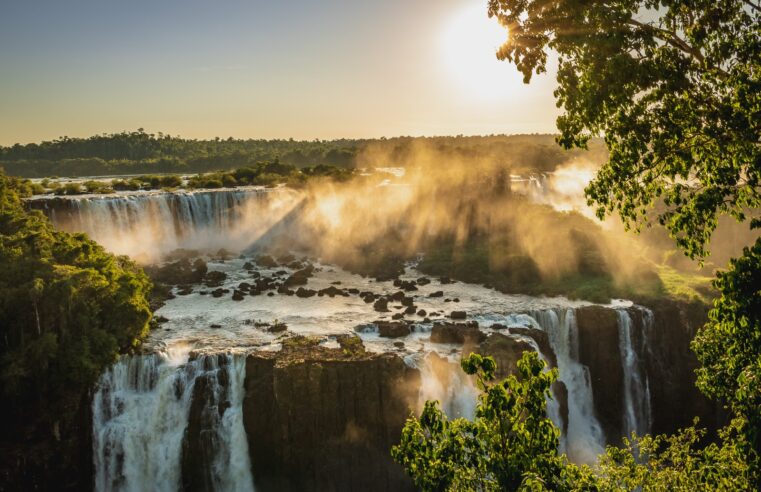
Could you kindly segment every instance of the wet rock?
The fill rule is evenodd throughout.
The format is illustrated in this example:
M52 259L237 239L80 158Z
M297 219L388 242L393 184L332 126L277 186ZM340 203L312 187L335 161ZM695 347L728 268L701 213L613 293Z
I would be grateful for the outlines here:
M401 303L403 306L410 307L414 305L414 299L410 297L406 297L402 299L401 298Z
M193 290L192 291L192 287L182 287L184 288L180 288L177 292L177 295L185 296L186 295L192 294Z
M166 317L159 315L160 316L156 316L153 318L156 322L157 323L161 324L166 322L169 321Z
M494 323L489 327L495 330L506 330L508 327L506 325L498 323Z
M557 367L557 360L556 355L550 344L549 337L545 331L532 328L520 327L514 327L509 329L509 333L525 336L533 339L536 343L540 350L540 351L551 367Z
M264 255L257 257L255 261L258 266L265 268L274 268L278 266L277 262L272 256L268 255Z
M388 302L385 298L381 298L376 301L373 305L374 310L380 312L387 312L389 311L388 306Z
M462 320L466 319L467 315L465 311L452 311L449 316L452 319L458 320Z
M404 318L404 314L402 313L396 313L392 315L392 319L395 320L400 320Z
M438 343L472 344L479 343L486 338L485 334L479 330L478 325L474 323L460 323L438 322L433 325L430 338L431 342Z
M232 300L235 301L242 301L244 298L244 293L238 290L234 290L233 294L232 295Z
M276 322L271 325L267 327L267 331L273 333L277 333L286 331L288 327L285 323L280 322Z
M427 313L424 309L420 309L416 314L419 316L424 317L428 314Z
M205 274L204 283L209 287L217 287L221 286L223 282L227 279L227 274L223 272L219 271L210 271Z
M425 277L421 277L417 279L417 284L421 286L427 285L431 283L431 281L429 278Z
M324 289L319 290L318 293L320 295L326 295L332 298L336 296L342 296L349 297L348 293L347 293L342 290L332 285Z
M339 342L341 349L331 349L303 337L294 337L284 343L281 352L255 352L247 357L243 411L244 425L250 444L252 469L258 490L302 490L306 492L328 490L413 490L413 486L400 467L389 455L389 448L398 442L399 436L410 409L416 406L420 377L418 371L407 367L399 356L392 354L377 354L364 351L360 340L356 336Z
M448 277L441 277L438 281L442 284L450 284L454 282Z
M219 298L223 296L225 292L224 293L224 289L218 288L211 292L212 296L216 298Z
M410 325L405 322L376 321L375 323L378 328L379 336L387 338L394 338L403 337L409 335L411 331Z
M254 268L254 264L251 262L250 261L246 261L243 265L243 269L248 270L253 270Z
M595 413L609 441L608 444L618 443L618 437L623 435L623 365L620 357L618 327L618 318L615 310L598 306L586 306L576 310L579 348L579 362L588 367L594 398Z
M416 307L411 305L405 309L404 313L408 315L412 315L416 313Z
M223 327L219 324L212 324L211 323L210 328L218 329Z
M443 291L436 291L430 294L429 293L429 297L434 298L439 298L444 296L444 295Z
M518 375L517 365L517 361L520 360L524 351L533 351L531 344L526 341L500 333L491 333L474 351L482 355L493 357L497 365L497 369L494 375L499 379L503 379L511 374Z
M290 286L307 285L308 279L312 277L314 270L313 266L310 265L302 269L295 272L289 277L285 281L285 285Z
M310 289L306 289L302 287L299 287L296 292L295 295L298 297L303 298L307 298L312 297L318 293L314 290Z
M397 341L393 343L394 347L399 348L404 348L405 345L404 342L400 341Z

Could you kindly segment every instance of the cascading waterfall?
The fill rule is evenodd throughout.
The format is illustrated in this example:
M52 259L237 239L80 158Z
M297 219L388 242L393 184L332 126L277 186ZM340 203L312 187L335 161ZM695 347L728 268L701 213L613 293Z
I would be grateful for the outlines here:
M296 191L284 189L245 188L220 190L161 192L97 196L74 197L30 200L30 207L45 211L58 228L71 232L84 232L112 252L150 261L157 260L164 254L178 248L211 249L243 249L255 241L295 207L299 200Z
M475 410L479 392L470 376L466 375L462 370L459 364L451 362L444 358L432 353L417 361L413 361L413 365L419 369L421 374L421 384L418 399L419 410L422 411L424 404L427 400L439 400L442 409L449 418L456 418L463 417L469 419L475 418Z
M211 459L204 473L213 488L219 490L253 490L250 461L242 417L243 387L245 372L245 357L227 354L202 356L187 362L187 354L169 352L149 355L124 356L102 375L93 402L93 445L95 468L95 490L142 491L148 486L155 491L177 491L183 482L183 445L189 420L196 382L205 377L207 383L203 397L205 424L211 431L203 430L212 443Z
M650 428L651 418L649 383L644 373L633 339L631 315L625 310L617 310L618 319L619 347L623 369L624 381L624 425L623 429L627 438L634 431L640 436L649 432ZM646 347L646 336L649 328L648 323L652 326L652 312L643 309L643 343Z
M568 395L568 431L565 440L566 451L573 461L581 463L594 463L604 450L605 435L595 415L591 383L588 368L578 362L578 337L575 313L573 309L536 311L532 316L543 330L547 332L550 344L556 356L559 373L559 380L565 384Z

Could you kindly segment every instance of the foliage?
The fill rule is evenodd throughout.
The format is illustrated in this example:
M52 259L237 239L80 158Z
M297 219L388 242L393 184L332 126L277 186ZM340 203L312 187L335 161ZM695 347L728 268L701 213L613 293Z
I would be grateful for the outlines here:
M742 425L741 421L736 421L721 431L719 443L704 444L705 431L690 427L672 436L646 436L639 438L625 439L623 448L609 447L601 458L593 477L581 482L588 486L593 485L595 489L606 491L631 490L652 491L683 490L752 491L748 462L743 457L744 438L738 427Z
M745 249L742 257L731 260L729 270L719 273L714 284L722 296L714 302L714 307L709 313L709 321L699 332L692 345L702 366L698 370L698 386L705 394L729 402L734 413L748 420L749 441L754 449L748 449L749 457L761 466L761 237L753 246Z
M550 48L559 55L557 103L565 111L558 119L559 141L564 147L585 146L592 136L603 135L611 155L586 190L589 203L598 205L598 217L616 211L628 226L642 227L657 206L658 223L666 227L688 257L702 259L708 254L707 245L721 215L729 215L739 222L748 221L751 229L761 227L761 6L756 0L625 0L582 2L574 0L489 0L489 13L509 29L509 39L499 50L498 57L515 63L528 83L533 73L544 72ZM746 445L744 452L755 485L761 488L761 322L761 247L760 238L723 272L719 273L715 285L721 295L693 346L702 364L698 384L704 392L725 402L739 419L737 429Z
M515 490L522 487L537 489L561 490L565 488L562 477L566 461L557 452L559 431L545 414L546 399L550 394L550 388L557 376L557 370L543 371L545 365L534 352L526 352L518 363L518 375L512 375L500 382L493 382L496 365L492 358L473 354L462 361L463 371L474 376L481 391L474 421L460 418L450 421L438 406L438 402L427 401L419 420L411 416L403 430L400 444L392 448L392 455L411 476L416 486L424 490Z
M625 0L582 2L575 0L489 0L489 16L495 16L509 29L509 39L498 51L498 57L514 62L528 83L532 75L546 70L547 50L554 50L559 55L557 102L565 112L558 118L559 142L566 147L584 146L592 136L603 135L611 156L586 190L591 203L597 203L600 217L615 210L630 226L644 223L654 202L662 202L666 207L657 217L690 257L704 257L706 244L721 214L729 214L741 221L751 217L751 225L761 224L758 208L761 203L761 27L761 6L754 0Z
M309 167L314 170L306 172L321 175L326 171L335 179L336 168L345 169L390 165L403 166L417 163L423 146L435 154L468 163L490 161L508 165L519 173L525 170L548 171L567 160L582 155L599 161L605 150L599 141L590 142L591 152L561 150L550 135L507 135L439 137L405 137L358 140L315 141L236 139L191 140L159 133L151 135L140 129L132 132L98 135L87 138L62 137L53 141L0 147L0 165L8 174L27 177L128 175L165 173L190 174L255 166L259 163L279 160L282 164L301 169Z
M498 383L493 382L496 365L493 358L472 354L461 362L466 373L477 375L480 393L474 422L464 419L448 420L435 401L427 401L420 417L407 419L399 445L392 447L392 455L405 469L419 488L426 491L462 490L603 491L629 491L701 490L752 491L752 470L744 454L747 449L742 419L738 419L721 431L719 443L704 442L705 431L690 427L673 436L639 437L633 434L621 448L609 446L594 469L573 464L557 452L559 431L546 415L546 400L558 370L544 371L545 365L535 352L525 352L517 365L519 372Z
M11 424L16 419L27 424L58 421L71 417L67 403L78 399L95 381L105 366L114 361L118 353L135 345L147 332L150 312L146 298L151 285L144 273L126 257L115 257L83 235L58 232L40 212L25 210L20 198L28 193L23 182L0 174L0 386L4 403L2 410L9 433L20 431Z

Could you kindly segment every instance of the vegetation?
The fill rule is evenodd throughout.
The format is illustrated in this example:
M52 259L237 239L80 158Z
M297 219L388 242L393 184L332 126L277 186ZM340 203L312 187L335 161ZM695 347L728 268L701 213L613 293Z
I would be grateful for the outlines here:
M83 235L57 231L40 212L25 210L20 199L32 191L28 182L7 177L0 172L0 390L4 402L0 411L4 422L1 436L4 450L8 443L39 440L46 442L60 441L71 425L85 395L105 367L114 361L118 354L136 345L147 332L151 315L146 297L151 287L150 281L136 265L125 257L115 257ZM4 457L2 462L11 465L17 460ZM29 460L44 458L30 455Z
M322 174L324 166L340 168L373 167L388 162L401 166L415 162L419 156L420 147L425 146L433 152L470 162L493 161L516 169L551 170L559 163L582 154L582 151L565 151L554 145L553 137L548 135L414 138L410 137L370 140L297 141L293 140L241 140L233 139L193 140L161 134L150 134L139 128L137 131L80 138L63 137L53 141L0 147L0 166L10 175L37 178L56 176L96 176L173 173L184 174L229 170L277 160L284 165L299 168L309 167ZM600 142L591 142L593 160L601 160L604 150Z
M738 420L722 431L721 444L703 442L704 432L691 427L671 437L662 436L625 439L623 448L609 447L594 470L570 463L565 456L558 453L559 430L546 415L546 402L557 375L557 369L547 371L535 352L526 352L518 363L516 373L499 382L493 381L497 366L492 358L472 354L462 361L463 371L476 377L480 393L474 420L461 419L449 420L435 402L427 402L420 418L410 417L403 430L400 444L392 448L392 455L405 469L419 488L426 491L498 491L526 490L539 491L702 490L749 491L751 471L743 453L746 443Z
M603 135L611 155L586 191L591 204L597 204L599 217L616 211L628 226L637 229L648 222L656 204L658 222L667 228L679 247L691 258L703 258L720 215L728 214L753 228L761 227L761 145L761 82L758 78L761 56L761 6L750 0L707 1L627 1L597 2L518 0L489 0L489 10L509 31L509 39L499 50L498 57L515 63L528 83L533 73L544 72L549 48L559 54L557 99L564 112L558 119L561 146L584 147L593 136ZM405 427L401 444L392 451L418 485L427 490L463 489L476 490L758 490L761 485L761 237L717 276L714 285L720 295L692 346L703 366L698 371L700 390L726 403L735 418L721 433L720 441L703 447L701 432L692 427L672 436L633 438L623 449L609 448L594 473L542 452L526 457L514 411L516 402L530 399L538 403L525 409L522 422L534 422L544 416L543 393L525 396L538 372L525 373L526 354L519 367L526 386L517 385L514 378L493 386L484 386L494 364L467 358L462 367L472 375L474 363L481 367L479 381L483 390L475 422L449 422L430 402L420 420L411 419ZM535 436L549 446L556 443L555 432L541 431ZM505 434L513 430L511 448L505 445ZM503 469L520 470L520 476L503 474Z

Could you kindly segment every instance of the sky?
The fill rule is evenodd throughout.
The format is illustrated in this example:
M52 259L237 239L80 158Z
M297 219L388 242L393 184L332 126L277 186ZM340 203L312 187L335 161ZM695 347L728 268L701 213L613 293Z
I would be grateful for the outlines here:
M320 139L436 135L554 132L557 113L553 97L554 73L534 78L527 87L512 64L498 61L493 52L507 33L486 15L486 0L282 0L278 1L240 0L0 0L0 145L50 140L61 136L78 137L142 128L192 138L222 137Z

